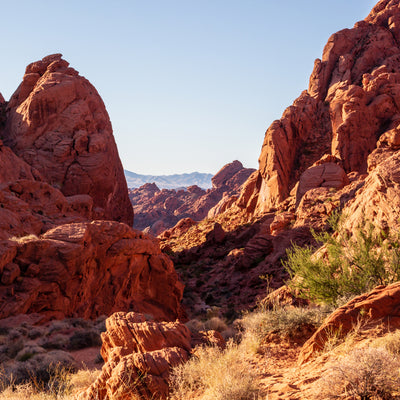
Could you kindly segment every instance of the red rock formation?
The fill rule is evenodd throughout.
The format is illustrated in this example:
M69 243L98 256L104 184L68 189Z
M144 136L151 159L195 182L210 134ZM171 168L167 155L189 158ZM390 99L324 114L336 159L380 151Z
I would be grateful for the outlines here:
M385 286L379 286L370 292L357 297L353 299L345 305L337 309L328 317L320 328L315 333L304 345L299 357L299 362L303 363L310 359L316 352L322 350L330 335L335 334L339 338L344 336L359 323L362 323L371 326L383 324L387 326L390 331L400 327L400 282Z
M171 368L186 361L189 357L191 337L190 332L185 326L178 322L158 323L146 320L143 314L133 313L120 313L112 315L106 322L107 332L102 334L103 344L101 354L106 363L100 375L94 384L85 392L79 396L79 400L87 400L95 398L99 400L136 399L166 399L168 392L168 381Z
M160 237L166 247L184 276L189 276L185 282L192 297L203 301L203 306L222 306L229 296L229 302L240 309L251 303L266 285L261 283L259 276L267 276L274 289L287 279L281 260L286 258L285 251L293 242L299 245L316 245L309 230L328 230L327 217L338 209L346 216L345 228L352 232L365 219L371 220L377 228L386 230L399 227L400 197L400 113L400 48L399 44L400 8L398 2L382 0L365 20L355 24L354 29L346 29L331 36L323 52L322 60L316 61L308 89L284 112L281 119L272 123L266 133L260 157L259 170L252 174L243 185L237 199L223 198L215 207L220 213L208 212L209 221L202 221L179 236L171 234ZM224 240L216 244L206 240L216 221L220 224L226 233ZM207 279L193 277L200 270L207 272ZM231 279L226 283L227 274Z
M103 104L95 89L58 55L52 55L28 66L23 81L8 104L0 99L0 132L9 147L0 141L0 318L26 313L40 313L44 319L74 316L91 318L121 310L134 310L152 314L157 319L174 319L182 314L180 303L183 290L169 258L160 252L158 241L120 222L91 219L106 218L132 223L132 208L127 196L126 183L112 134L111 125Z
M397 1L380 1L365 20L355 24L354 29L345 29L331 36L326 46L321 60L316 60L313 73L310 78L309 88L285 111L281 119L272 123L266 133L260 157L259 173L263 182L256 190L258 197L257 211L262 212L272 209L289 196L290 192L297 182L306 179L305 171L309 168L325 154L331 154L339 160L346 174L355 171L362 173L367 172L367 157L376 148L378 139L399 125L400 119L398 112L400 93L400 49L398 44L400 13ZM335 166L338 179L333 179L332 186L327 180L325 186L336 187L346 183L342 172ZM308 183L298 194L297 205L307 189L320 186L317 180L310 181L307 176ZM320 174L315 166L313 176Z
M183 286L178 280L171 260L160 252L158 241L121 223L106 221L95 221L58 226L48 231L39 238L30 236L1 242L0 274L1 278L0 293L0 319L21 313L40 313L61 318L76 316L91 318L121 310L133 310L150 314L159 319L173 319L179 316Z
M111 124L104 105L95 88L66 62L58 53L33 63L28 66L21 84L11 98L7 106L6 121L2 134L4 142L29 165L39 171L48 183L60 189L65 196L88 194L93 198L95 215L101 218L117 220L132 225L133 221L133 214L127 193L126 183L112 132Z
M234 196L239 194L240 187L254 170L244 168L238 160L224 166L212 179L213 188L206 191L194 185L187 188L187 190L179 190L167 189L159 190L155 184L146 184L139 188L129 190L129 195L132 202L135 214L135 228L157 235L166 230L173 227L181 219L186 218L190 218L197 221L203 219L209 214L209 217L213 217L224 211L232 205L236 199Z

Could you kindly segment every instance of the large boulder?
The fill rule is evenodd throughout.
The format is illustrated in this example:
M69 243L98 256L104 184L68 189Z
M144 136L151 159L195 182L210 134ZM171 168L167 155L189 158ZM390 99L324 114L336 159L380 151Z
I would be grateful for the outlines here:
M117 220L132 225L133 221L133 211L129 201L126 182L114 139L110 120L102 100L94 87L62 58L60 54L55 54L28 65L22 82L7 104L6 122L2 132L4 143L29 165L39 172L45 181L57 188L66 196L86 194L93 198L96 218Z
M143 314L135 313L124 313L120 312L112 315L106 322L107 331L102 334L103 345L101 353L105 363L100 375L87 391L80 395L79 400L88 400L92 399L105 400L135 399L139 400L146 399L166 399L168 392L168 381L171 368L188 360L191 348L191 334L187 327L179 322L159 323L147 320Z

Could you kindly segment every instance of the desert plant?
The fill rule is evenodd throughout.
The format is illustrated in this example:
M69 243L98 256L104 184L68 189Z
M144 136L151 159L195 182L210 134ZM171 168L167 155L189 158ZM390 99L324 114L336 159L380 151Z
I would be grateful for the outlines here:
M239 346L230 341L224 351L216 347L202 347L197 349L195 356L191 358L188 362L173 369L171 381L171 389L170 400L187 400L195 398L204 400L208 399L219 400L253 400L257 398L257 390L254 384L254 377L249 366L243 358L243 352Z
M396 356L400 356L400 329L398 329L393 332L391 332L377 339L375 339L371 345L374 347L381 347L385 348L388 352Z
M102 344L100 334L97 330L93 329L86 330L80 329L73 334L70 338L67 346L69 350L77 350L89 347L99 346Z
M287 253L287 260L284 264L291 277L289 285L294 289L299 290L300 295L318 302L324 302L337 305L341 298L347 298L358 295L370 290L377 285L388 284L400 280L400 255L399 232L389 232L377 231L372 224L364 222L353 236L344 230L341 223L335 221L331 224L337 231L333 236L327 232L318 233L313 232L314 239L324 246L315 255L315 248L309 247L304 248L294 245Z
M330 366L318 382L317 387L321 398L328 399L334 399L343 398L347 396L361 400L382 399L388 399L398 392L400 381L400 372L399 374L400 363L397 359L383 348L364 348L362 349L355 349L346 356Z
M236 321L236 324L242 332L242 343L247 345L249 350L258 351L263 340L268 334L272 333L276 334L282 338L294 338L304 332L304 328L313 330L319 326L325 317L325 313L323 309L319 308L293 307L276 306L272 309L266 309L262 307L255 311L244 315L240 320Z

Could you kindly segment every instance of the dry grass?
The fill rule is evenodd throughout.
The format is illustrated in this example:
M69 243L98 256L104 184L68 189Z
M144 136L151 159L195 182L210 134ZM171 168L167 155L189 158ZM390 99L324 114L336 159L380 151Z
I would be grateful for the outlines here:
M258 352L262 342L267 335L272 333L277 335L282 338L292 338L303 335L305 328L315 329L320 325L325 317L325 313L319 308L280 307L276 306L271 310L263 309L250 313L244 315L242 319L238 320L236 323L242 331L242 344L246 344L248 351Z
M400 385L400 364L399 360L383 348L363 348L352 350L348 355L338 359L337 361L331 364L321 378L316 386L318 394L317 398L324 399L337 399L354 396L350 398L358 398L367 400L378 399L390 399L399 394L398 392Z
M170 400L187 400L195 398L199 400L253 400L258 398L258 392L254 382L254 376L244 356L244 352L242 348L230 341L224 351L216 347L201 347L196 351L196 355L185 364L177 367L173 370L171 386L171 391Z
M400 329L397 330L389 333L384 336L377 339L371 344L374 347L381 347L385 348L388 352L396 356L400 356Z
M96 379L100 371L96 370L81 370L73 374L65 369L60 369L52 375L52 379L45 385L39 382L34 379L30 382L18 385L14 385L13 381L3 382L0 388L0 400L24 400L28 399L35 400L74 400L78 394L89 387Z
M20 244L26 243L35 240L39 240L39 238L37 235L33 234L31 234L24 236L20 237L16 237L16 236L9 238L10 241L14 241Z

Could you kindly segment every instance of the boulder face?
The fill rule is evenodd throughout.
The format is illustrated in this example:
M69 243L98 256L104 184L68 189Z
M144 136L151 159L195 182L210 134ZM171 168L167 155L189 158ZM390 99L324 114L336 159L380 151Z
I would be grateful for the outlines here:
M29 165L38 171L47 182L59 189L66 196L86 194L93 198L94 206L94 216L100 219L110 219L133 225L133 212L128 197L126 183L113 135L110 121L102 100L94 87L62 58L60 54L54 54L27 66L22 82L8 103L6 111L6 121L2 133L4 143Z
M174 319L179 316L183 285L179 282L170 259L160 251L158 241L121 223L108 221L94 221L90 222L60 225L39 237L33 235L0 241L1 250L0 267L0 319L19 314L40 313L49 317L63 318L76 316L92 319L121 310L132 310L149 313L157 319Z
M143 314L135 313L123 313L119 312L112 315L106 322L107 331L102 334L103 345L101 351L102 357L106 363L96 381L88 389L79 396L79 400L97 399L101 400L134 399L166 399L168 394L168 381L171 368L183 363L188 360L191 348L191 334L187 327L179 322L159 323L152 321L147 321Z
M244 168L242 164L237 160L224 166L212 179L212 189L204 190L195 185L188 187L184 190L164 189L160 190L155 184L146 184L137 189L130 189L129 194L135 213L135 228L157 235L166 230L173 227L180 219L189 218L198 221L208 216L213 217L224 211L231 206L236 199L242 185L254 171L254 169Z
M353 299L343 306L334 311L324 322L320 328L315 333L304 345L299 357L299 362L303 363L307 361L319 351L323 350L324 346L332 335L336 335L338 338L343 337L358 324L368 325L369 327L379 325L385 326L390 330L394 330L400 328L400 283L398 282L387 286L379 286L370 292L357 297Z
M258 196L257 211L262 212L270 210L287 198L302 174L325 155L331 155L337 158L346 174L353 172L366 173L368 166L368 157L377 146L378 139L397 129L400 123L399 107L400 91L400 50L399 43L400 7L397 1L381 0L365 20L357 23L352 29L345 29L332 35L324 48L322 59L317 59L310 78L309 87L283 114L281 119L272 123L266 133L259 160L259 172L262 182L257 190Z

